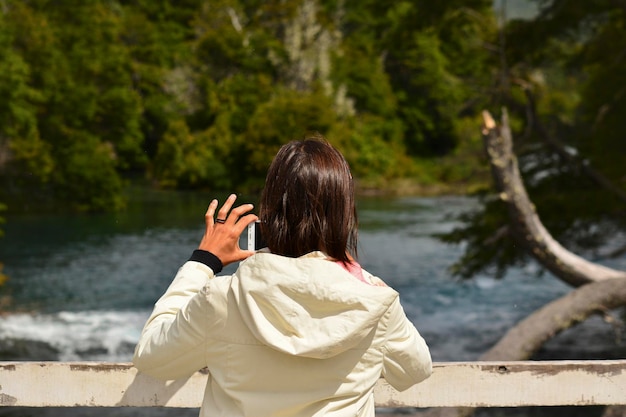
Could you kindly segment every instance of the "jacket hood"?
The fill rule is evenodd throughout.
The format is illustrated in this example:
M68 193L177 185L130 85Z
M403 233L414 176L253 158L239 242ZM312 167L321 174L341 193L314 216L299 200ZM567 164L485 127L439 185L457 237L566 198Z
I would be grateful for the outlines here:
M389 287L373 286L360 281L339 265L331 261L322 252L313 252L298 258L289 258L265 252L259 252L241 263L231 282L238 309L245 323L257 339L275 349L294 355L312 358L329 358L354 347L368 335L399 294Z

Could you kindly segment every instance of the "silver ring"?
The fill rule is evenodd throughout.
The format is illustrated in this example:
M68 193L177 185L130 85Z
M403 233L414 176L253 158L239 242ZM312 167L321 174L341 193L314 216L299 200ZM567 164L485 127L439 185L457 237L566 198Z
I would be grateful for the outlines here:
M219 218L214 221L217 223L224 224L226 220L224 219L219 219Z

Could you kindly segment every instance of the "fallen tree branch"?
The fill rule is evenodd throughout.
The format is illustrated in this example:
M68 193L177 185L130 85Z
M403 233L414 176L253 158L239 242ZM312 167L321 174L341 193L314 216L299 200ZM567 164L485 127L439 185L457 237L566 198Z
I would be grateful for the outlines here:
M510 329L492 348L481 356L479 360L491 361L504 360L524 360L529 359L549 340L561 332L585 320L595 313L604 314L609 311L626 305L626 285L622 279L611 279L585 285L572 291L540 308Z
M513 327L489 350L479 357L480 361L528 360L549 340L561 332L585 320L595 313L603 314L607 311L626 305L626 287L622 279L611 279L585 285L572 291L540 308ZM436 408L417 414L421 417L467 417L473 414L474 408ZM612 410L608 413L614 413L618 410ZM624 407L615 407L621 409Z

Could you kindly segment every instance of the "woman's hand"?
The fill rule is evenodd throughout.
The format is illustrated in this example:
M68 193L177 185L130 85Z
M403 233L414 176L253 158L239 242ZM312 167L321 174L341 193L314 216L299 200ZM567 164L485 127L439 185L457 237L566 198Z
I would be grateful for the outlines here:
M237 195L231 194L219 210L215 219L214 218L215 212L218 206L218 202L216 199L212 200L205 215L206 229L203 237L198 248L212 253L219 258L224 266L245 259L254 254L254 251L242 250L239 246L239 237L247 226L259 218L253 214L246 214L253 209L253 204L244 204L231 210Z

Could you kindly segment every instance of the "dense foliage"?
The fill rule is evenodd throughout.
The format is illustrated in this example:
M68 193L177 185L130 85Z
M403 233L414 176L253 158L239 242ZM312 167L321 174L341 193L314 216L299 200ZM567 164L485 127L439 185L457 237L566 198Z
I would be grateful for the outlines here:
M625 249L611 241L626 230L626 179L624 165L626 154L626 118L626 63L624 46L626 42L626 9L621 3L608 0L588 2L575 2L564 0L536 0L540 14L532 20L515 20L508 22L502 33L502 62L499 91L494 97L499 105L506 105L512 115L517 154L527 190L545 226L556 239L569 249L592 257L598 261L623 254ZM530 257L507 231L508 217L502 203L489 189L485 191L484 205L476 211L462 216L463 226L443 237L447 242L467 242L464 256L455 266L455 272L466 278L485 271L502 277L509 266L525 264Z
M615 1L573 2L565 0L534 0L540 13L532 19L497 22L492 0L409 1L385 2L370 0L182 0L94 0L90 1L6 0L0 3L0 179L0 199L12 210L48 207L51 201L81 210L114 210L123 206L122 190L129 179L146 179L160 187L250 191L259 187L270 159L280 145L309 131L320 131L345 153L360 184L387 187L396 179L429 186L459 182L485 174L478 131L478 111L506 106L512 118L520 164L530 195L550 233L572 250L595 249L624 226L625 184L623 166L626 101L625 80L626 9ZM443 237L447 242L467 242L465 255L455 267L457 273L467 277L486 270L502 276L509 265L525 263L528 257L506 232L506 213L487 187L483 207L462 217L462 227Z
M11 209L40 207L54 200L81 210L111 210L123 206L122 191L127 178L147 178L160 186L181 188L248 189L261 185L266 167L278 146L311 130L322 132L347 155L357 177L364 182L380 186L395 178L413 178L425 183L466 180L476 169L476 115L489 95L496 56L485 47L497 35L491 0L422 1L324 0L265 1L251 0L94 0L90 1L3 0L0 7L0 197Z

